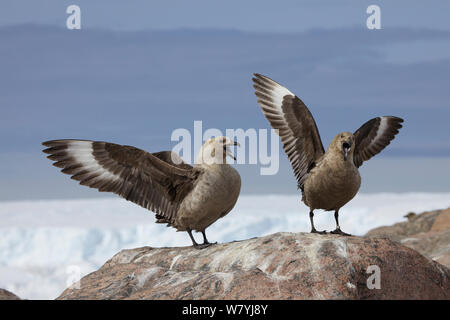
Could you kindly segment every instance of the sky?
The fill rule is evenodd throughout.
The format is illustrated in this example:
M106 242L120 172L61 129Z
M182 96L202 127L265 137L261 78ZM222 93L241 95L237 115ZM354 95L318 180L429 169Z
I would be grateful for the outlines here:
M83 18L82 22L84 27L114 30L170 30L180 28L208 28L231 29L256 32L273 33L277 32L290 33L316 28L332 29L353 26L365 26L366 10L369 5L379 5L382 11L382 28L401 27L426 28L432 29L449 30L448 12L450 11L450 3L446 0L431 0L427 1L411 0L319 0L283 0L279 1L267 0L249 0L245 1L233 0L224 1L210 0L193 0L189 1L179 0L130 0L126 1L116 0L2 0L0 15L0 26L27 23L63 26L66 20L66 8L73 3L81 7Z
M404 127L394 141L379 155L362 166L362 192L450 192L450 131L447 126L450 115L450 26L448 1L226 1L59 1L15 1L2 0L0 9L0 200L99 197L99 192L79 186L53 167L42 152L41 142L49 139L70 138L101 140L136 146L152 152L171 149L175 143L169 139L176 128L193 130L194 120L202 120L204 128L270 129L258 107L253 92L251 77L254 72L265 74L287 87L304 101L316 119L325 148L337 132L354 131L373 116L396 115L405 119ZM296 182L286 157L280 148L280 170L276 176L260 176L258 165L235 165L243 179L242 193L296 193ZM81 7L81 30L67 30L66 25L66 7L75 3ZM366 26L366 7L375 3L381 7L381 30L369 30Z

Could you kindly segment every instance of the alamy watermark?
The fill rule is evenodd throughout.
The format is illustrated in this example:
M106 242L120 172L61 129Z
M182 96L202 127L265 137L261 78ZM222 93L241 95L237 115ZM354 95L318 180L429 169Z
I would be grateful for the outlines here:
M81 10L79 6L77 5L71 5L67 7L66 12L67 14L71 14L67 17L66 21L66 25L69 30L77 29L77 30L81 29Z
M250 128L246 130L240 128L236 129L226 129L224 133L220 129L214 128L209 128L204 131L202 121L194 121L193 130L193 136L190 130L183 128L176 129L172 132L171 141L177 143L172 149L173 152L181 156L185 162L192 163L195 158L200 151L203 144L211 138L225 136L231 140L236 142L240 145L235 151L235 160L230 158L227 162L233 164L257 164L261 165L260 172L261 175L275 175L279 169L279 156L280 152L279 147L279 137L276 130L272 129L260 129ZM221 148L216 152L224 152Z
M368 289L381 289L381 271L379 266L375 265L369 265L366 271L367 274L371 274L368 278L366 284Z
M72 30L77 30L81 29L81 10L80 6L72 4L67 7L66 12L69 16L67 17L66 22L67 29ZM366 25L368 29L372 30L377 29L381 29L381 8L377 5L369 5L366 10L366 14L370 14L369 15L366 20Z
M366 12L369 16L366 21L366 25L368 29L372 30L377 29L381 29L381 10L379 6L377 5L370 5L369 7L368 5Z

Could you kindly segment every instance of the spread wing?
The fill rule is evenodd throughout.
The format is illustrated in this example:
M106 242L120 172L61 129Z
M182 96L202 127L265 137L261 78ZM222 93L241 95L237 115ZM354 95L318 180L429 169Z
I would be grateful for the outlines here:
M315 121L309 110L299 97L296 96L287 89L271 79L259 74L254 74L253 82L254 82L255 93L263 113L273 128L278 130L284 149L293 168L298 184L299 188L302 188L308 172L313 168L318 160L325 153L322 143Z
M178 207L182 199L191 191L200 171L185 163L174 153L167 151L152 154L134 147L104 142L84 140L54 140L42 143L48 148L42 151L49 154L48 159L55 161L53 165L60 168L62 172L71 175L71 178L81 182L80 184L95 188L102 192L112 192L122 197L156 213L156 218L171 222L176 215Z
M391 116L384 116L371 119L364 124L354 133L355 141L355 147L353 159L356 167L360 167L362 163L382 151L394 138L402 126L403 119Z

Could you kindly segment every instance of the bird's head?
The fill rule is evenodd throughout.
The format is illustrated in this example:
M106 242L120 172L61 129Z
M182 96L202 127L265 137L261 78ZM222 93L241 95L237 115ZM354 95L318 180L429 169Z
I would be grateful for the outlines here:
M353 157L354 147L355 143L355 139L353 134L349 132L343 132L336 135L331 144L332 149L336 153L341 153L343 156L345 162L348 158L352 159Z
M230 146L239 146L238 142L234 141L227 137L219 136L210 139L204 143L196 159L195 164L205 164L209 165L214 164L225 164L227 155L236 160L235 156L231 152L229 149Z

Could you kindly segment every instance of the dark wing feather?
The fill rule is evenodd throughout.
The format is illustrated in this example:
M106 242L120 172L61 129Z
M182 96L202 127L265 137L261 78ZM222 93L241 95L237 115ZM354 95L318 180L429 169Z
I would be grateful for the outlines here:
M169 151L160 151L162 152L152 153L152 155L174 166L176 166L183 169L190 170L192 169L192 166L183 162L182 158L177 154L175 152Z
M360 167L364 161L368 160L375 155L382 151L394 138L402 126L403 119L392 116L384 116L371 119L361 126L354 134L355 140L354 161L355 167Z
M48 159L55 161L54 165L61 168L63 173L70 174L71 178L80 181L80 185L85 185L103 192L112 192L124 198L156 213L158 218L170 223L175 217L180 203L191 190L200 172L184 162L176 164L172 159L176 159L170 151L159 152L153 155L138 148L105 142L82 140L55 140L42 143L48 148L42 151L49 154Z
M315 121L309 110L299 97L296 96L287 89L271 79L259 74L254 74L253 82L254 82L255 93L263 113L273 128L278 130L283 146L293 168L298 184L299 188L302 188L308 172L313 168L318 160L325 152L323 146Z

